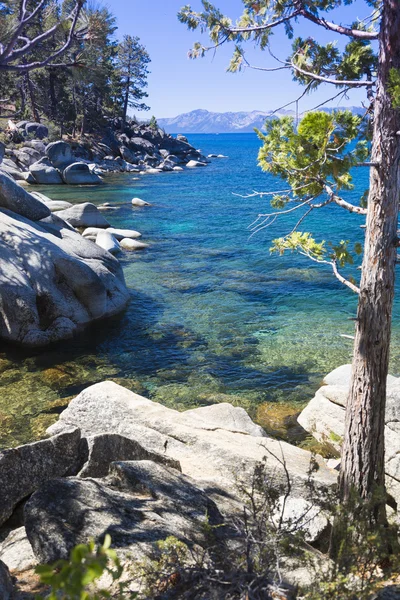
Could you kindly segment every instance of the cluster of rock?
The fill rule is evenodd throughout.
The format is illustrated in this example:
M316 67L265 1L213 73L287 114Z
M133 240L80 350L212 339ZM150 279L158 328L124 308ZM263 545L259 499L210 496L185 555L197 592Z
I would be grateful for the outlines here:
M142 397L112 382L104 382L88 388L72 401L56 423L47 430L51 438L0 453L0 534L3 538L0 548L0 558L15 576L39 563L67 557L73 546L93 538L100 541L108 532L122 561L127 557L140 559L152 552L155 542L172 535L192 547L207 545L205 521L212 525L229 524L231 517L243 509L238 492L238 481L249 482L257 466L264 464L274 483L286 481L286 468L292 481L291 504L287 505L291 517L297 501L307 516L305 525L314 541L326 530L327 523L317 514L310 516L310 506L303 498L309 485L310 453L268 437L262 428L254 424L244 409L224 403L180 413ZM321 457L317 457L319 468L313 475L316 486L326 488L335 484L337 473L328 468ZM229 535L229 526L216 529L223 535ZM21 518L21 501L24 506Z
M96 225L102 228L109 228L110 224L95 206L87 203L73 206L65 202L55 202L36 192L29 193L8 174L0 163L0 299L1 303L0 338L28 346L41 346L57 341L67 339L92 322L119 313L126 305L130 297L119 261L104 248L81 235L75 228Z
M110 131L103 141L99 142L93 139L81 143L58 141L45 145L44 140L48 132L44 125L23 121L15 125L18 131L32 135L37 135L37 139L26 139L17 147L4 149L3 167L15 180L23 180L32 184L93 184L102 183L101 177L110 173L123 172L144 174L168 171L182 171L184 166L191 168L205 166L209 160L188 143L185 136L172 137L161 130L142 125L126 128L121 132Z

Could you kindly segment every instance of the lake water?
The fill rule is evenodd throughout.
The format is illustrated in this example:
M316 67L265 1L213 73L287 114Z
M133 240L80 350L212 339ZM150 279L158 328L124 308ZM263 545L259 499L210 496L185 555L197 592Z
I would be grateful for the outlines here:
M126 253L121 255L126 280L131 292L131 302L125 313L112 321L99 323L77 339L40 352L28 353L3 348L0 354L0 417L2 422L0 446L16 445L40 437L72 397L90 384L107 379L112 379L148 397L179 409L229 400L248 409L253 417L261 421L262 409L274 403L299 408L312 397L324 374L351 359L352 342L339 334L353 334L356 296L336 280L328 267L321 267L296 254L280 257L269 253L272 239L289 232L298 217L296 213L278 221L251 238L248 227L259 213L268 212L268 200L259 197L243 198L232 195L283 189L284 183L262 172L256 164L259 141L254 134L190 135L188 140L205 153L222 153L230 158L213 160L207 168L145 176L121 175L107 178L105 186L84 188L62 186L37 188L53 198L98 204L107 201L119 206L118 210L106 214L113 226L138 229L151 247L142 253ZM312 230L318 239L362 239L362 217L351 215L336 206L313 214L304 230ZM394 313L394 328L391 372L400 375L400 304L397 300ZM356 190L346 195L355 202L368 183L368 170L359 169L355 173ZM152 203L152 207L132 208L128 202L136 195Z

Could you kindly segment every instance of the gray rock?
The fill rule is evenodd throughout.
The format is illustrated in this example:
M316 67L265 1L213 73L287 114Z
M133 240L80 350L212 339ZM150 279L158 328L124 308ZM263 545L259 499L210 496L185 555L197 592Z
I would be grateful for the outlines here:
M125 238L132 238L132 239L141 237L141 233L138 232L134 230L126 229L120 229L110 227L106 231L114 236L117 240Z
M77 457L79 453L80 433L79 429L74 430L37 442L0 452L0 524L4 523L11 515L18 502L30 495L46 481L55 477L59 477L77 472Z
M44 164L41 162L36 162L31 164L29 168L30 171L33 176L36 183L41 184L56 185L63 184L63 181L58 170L51 166Z
M136 156L132 150L125 146L121 146L120 151L122 158L127 162L133 164L137 164L138 160Z
M209 482L230 491L228 497L236 487L238 478L245 478L254 473L254 468L267 457L266 467L274 476L277 481L285 481L285 471L281 462L283 457L292 479L293 489L304 490L308 478L311 456L309 452L268 437L261 437L258 426L252 427L249 419L242 419L242 413L231 407L226 422L222 422L222 415L228 413L226 405L219 409L211 409L207 417L204 411L199 412L196 420L196 411L189 411L189 416L151 401L111 382L105 382L89 387L73 400L60 416L59 421L48 429L48 433L54 434L75 426L81 429L83 437L91 437L98 434L109 433L118 434L139 442L146 450L167 456L180 462L183 472L197 480ZM330 486L336 481L337 473L327 468L322 458L317 457L319 468L315 475L317 485ZM237 432L245 429L247 433Z
M187 137L181 134L178 134L177 136L177 140L180 141L188 143L188 141Z
M71 185L91 185L103 183L99 176L91 172L87 164L82 162L75 162L67 166L63 171L63 178L66 184Z
M30 184L35 184L36 182L36 181L32 174L28 171L23 173L24 181Z
M195 160L191 160L185 165L189 168L203 167L207 166L206 163Z
M25 167L29 167L36 162L41 158L41 154L36 150L28 147L24 147L20 150L15 150L14 153L19 163Z
M138 137L134 137L129 140L129 148L134 151L138 151L140 152L152 154L155 152L156 148L152 142L143 138Z
M2 318L0 322L0 338L30 346L41 346L60 340L67 339L93 321L116 314L126 306L129 296L119 262L109 254L71 229L60 219L50 213L43 203L34 200L51 215L46 222L34 223L6 210L0 211L0 281Z
M40 154L44 155L45 153L46 147L44 143L42 141L38 140L31 140L24 142L24 146L32 148L39 152Z
M106 477L109 471L110 464L115 461L149 460L181 471L180 462L170 458L163 454L147 451L139 442L117 434L101 434L87 439L88 447L88 459L78 475L85 478L89 477L93 478Z
M101 230L96 237L96 244L108 252L114 254L120 251L120 245L115 237L107 230Z
M310 433L319 441L329 443L336 451L340 452L345 429L345 408L349 389L351 373L351 365L343 365L330 373L323 380L330 385L322 386L298 417L298 421L303 428ZM387 397L385 423L385 470L387 478L386 483L389 493L400 503L400 486L398 482L400 478L400 379L388 374L387 383Z
M96 206L90 203L84 203L75 205L70 208L58 212L58 216L66 221L74 227L85 228L92 227L105 228L110 227L110 223L103 216Z
M62 169L73 162L74 162L74 158L72 152L72 150L69 144L63 141L56 141L58 142L53 142L47 145L46 150L46 154L54 167Z
M89 479L71 478L54 480L45 484L27 502L24 510L27 535L35 555L40 562L46 563L68 557L71 550L76 544L87 542L90 538L100 542L107 532L111 535L113 546L120 554L128 553L138 558L151 551L155 542L172 535L190 545L207 543L206 519L210 526L222 523L222 518L214 503L189 479L176 471L149 461L113 463L108 477L104 479Z
M4 563L0 561L0 596L1 600L12 600L14 595L13 592L13 585L12 581L11 576L7 567Z
M12 177L6 173L0 170L0 207L8 209L19 215L31 220L37 221L50 215L50 211L47 207L14 181Z
M315 543L328 533L330 526L329 520L320 508L304 498L280 496L278 503L278 509L273 518L275 523L279 523L280 519L284 529L295 532L303 530L305 539L308 543Z
M11 571L24 571L33 568L37 565L37 561L33 553L33 550L27 537L25 527L20 527L12 531L2 543L0 543L0 561L4 562Z
M139 198L133 198L131 201L132 205L135 206L148 206L151 204Z
M213 431L214 430L223 429L228 431L247 434L256 437L268 437L266 433L261 426L255 424L244 409L240 407L235 407L228 403L221 403L185 411L182 415L181 422L189 426Z
M142 250L146 249L149 245L145 243L137 241L137 240L129 238L122 238L119 243L121 248L128 251L135 251Z
M25 181L25 174L19 168L15 168L8 165L3 162L0 166L0 172L6 173L7 174L12 177L15 181Z
M28 135L34 134L36 138L37 138L41 140L47 137L48 137L48 129L45 125L38 123L32 122L28 122L25 126L25 130Z
M5 144L2 142L0 142L0 162L1 164L4 158L5 152Z

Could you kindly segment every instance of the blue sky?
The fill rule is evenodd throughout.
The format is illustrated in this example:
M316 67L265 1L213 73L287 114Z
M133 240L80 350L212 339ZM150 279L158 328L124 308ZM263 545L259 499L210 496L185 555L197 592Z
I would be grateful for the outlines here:
M268 111L276 108L297 97L301 92L300 86L293 82L288 70L268 73L246 69L243 73L232 74L225 72L233 49L231 45L226 45L203 59L189 60L186 54L195 41L201 40L200 33L189 31L177 19L177 11L189 0L109 0L108 5L117 18L119 38L125 34L138 35L150 54L152 60L148 87L150 112L158 117L170 117L199 108L217 112L263 110ZM363 1L359 0L349 7L342 7L328 17L332 20L347 23L368 15L372 11ZM341 46L347 38L324 31L312 24L303 22L295 32L302 36L313 36L321 42L336 39ZM338 90L332 86L326 85L301 101L300 110L308 109L334 95ZM284 59L289 54L290 44L280 28L274 35L271 45L277 56ZM247 56L257 66L268 67L277 66L267 53L249 46ZM215 0L215 4L227 15L234 17L240 15L242 4L241 0ZM365 98L364 91L355 90L348 100L341 100L340 105L359 105ZM200 0L192 0L193 9L200 9Z

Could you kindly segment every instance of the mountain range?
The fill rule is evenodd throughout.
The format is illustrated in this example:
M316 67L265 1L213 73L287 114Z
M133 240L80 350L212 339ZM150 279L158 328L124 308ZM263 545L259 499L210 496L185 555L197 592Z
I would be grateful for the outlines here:
M167 133L244 133L253 132L254 128L263 129L265 120L268 119L285 115L295 116L294 110L280 110L271 117L271 112L258 111L256 110L249 112L230 112L222 113L212 112L202 109L198 109L187 113L181 114L173 118L158 118L157 120L160 127L164 128ZM360 107L328 107L319 109L328 112L344 109L350 110L356 114L361 114L365 111Z

